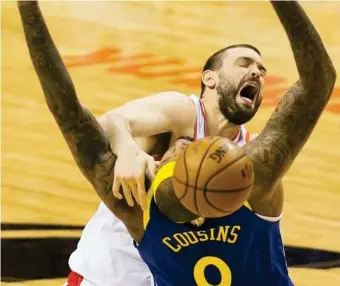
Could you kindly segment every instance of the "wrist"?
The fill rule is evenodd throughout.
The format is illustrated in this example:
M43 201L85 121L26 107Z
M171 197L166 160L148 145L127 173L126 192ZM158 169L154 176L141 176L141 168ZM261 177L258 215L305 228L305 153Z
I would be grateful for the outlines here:
M140 152L140 149L137 144L133 138L130 139L121 141L122 142L117 142L117 144L115 144L113 152L118 156L121 154L128 154L126 153L132 154L136 154Z

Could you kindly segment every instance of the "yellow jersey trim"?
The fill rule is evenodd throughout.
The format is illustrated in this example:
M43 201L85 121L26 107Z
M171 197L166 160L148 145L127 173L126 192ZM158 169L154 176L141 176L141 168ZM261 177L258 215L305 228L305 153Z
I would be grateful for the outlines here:
M251 212L252 210L252 209L248 201L247 200L244 204L245 208L246 206Z
M173 176L175 166L176 162L175 161L171 161L160 168L154 178L150 188L147 194L147 204L146 208L143 213L143 222L144 228L145 230L147 226L150 219L150 210L151 204L153 197L157 190L160 184L165 180Z

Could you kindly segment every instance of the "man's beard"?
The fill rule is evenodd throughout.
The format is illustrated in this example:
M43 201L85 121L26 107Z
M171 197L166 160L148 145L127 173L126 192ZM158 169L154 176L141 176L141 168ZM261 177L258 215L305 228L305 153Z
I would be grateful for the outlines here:
M254 104L254 108L243 106L239 106L236 101L236 97L239 93L243 85L244 81L237 87L234 85L228 84L224 79L219 85L216 90L219 97L219 108L221 112L228 121L236 125L241 125L249 121L253 118L257 111L261 103L262 98L257 98Z

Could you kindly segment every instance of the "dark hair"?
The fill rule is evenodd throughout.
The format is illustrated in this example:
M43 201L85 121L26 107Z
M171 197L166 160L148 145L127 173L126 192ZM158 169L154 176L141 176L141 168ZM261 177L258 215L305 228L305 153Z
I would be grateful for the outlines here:
M253 50L261 56L261 54L259 50L255 47L251 45L247 44L235 44L237 45L232 45L224 48L216 52L212 55L209 57L204 66L202 73L207 70L211 70L214 71L218 70L222 67L223 59L224 52L230 49L241 47L246 48L252 49ZM205 86L202 80L201 79L201 96L205 90Z

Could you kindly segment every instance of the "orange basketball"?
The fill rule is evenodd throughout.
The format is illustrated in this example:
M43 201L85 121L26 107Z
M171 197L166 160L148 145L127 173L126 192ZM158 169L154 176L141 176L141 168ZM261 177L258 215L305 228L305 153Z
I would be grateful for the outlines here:
M178 157L172 179L174 190L177 197L186 208L195 214L206 217L221 217L232 213L239 209L247 199L253 186L254 175L252 162L242 149L233 142L228 139L219 137L210 137L195 142L189 145L185 151Z

